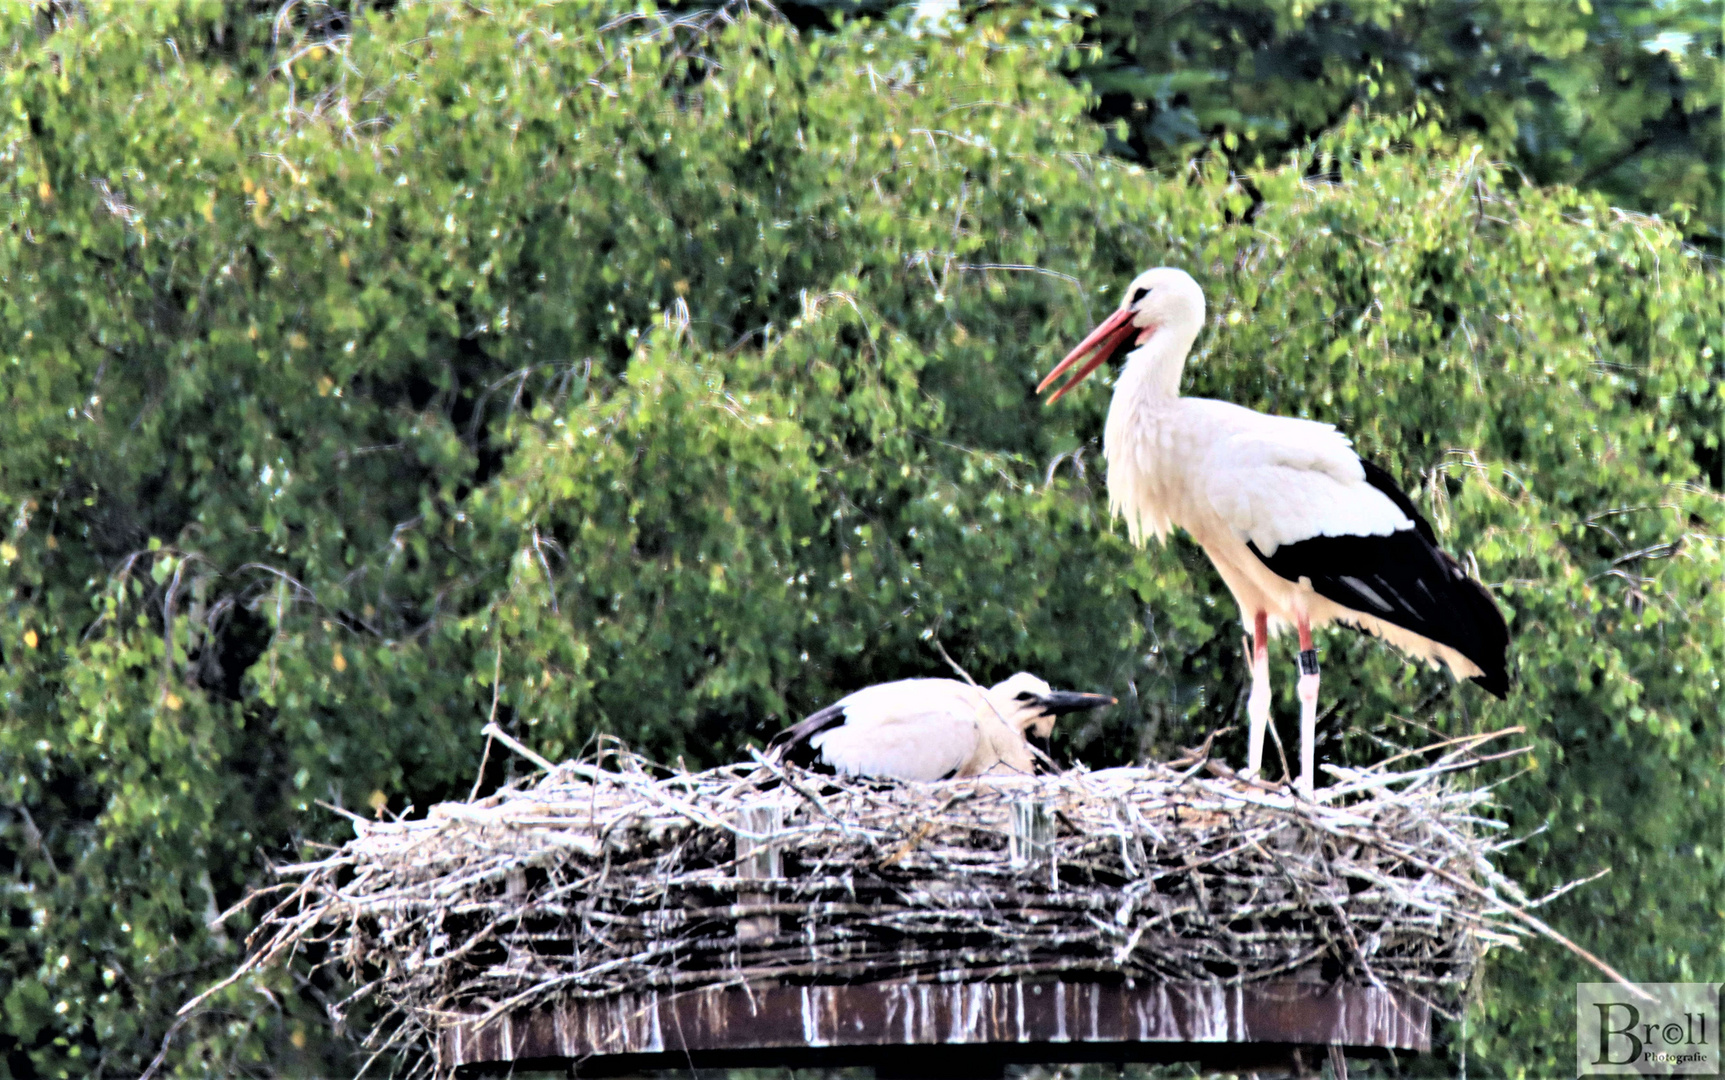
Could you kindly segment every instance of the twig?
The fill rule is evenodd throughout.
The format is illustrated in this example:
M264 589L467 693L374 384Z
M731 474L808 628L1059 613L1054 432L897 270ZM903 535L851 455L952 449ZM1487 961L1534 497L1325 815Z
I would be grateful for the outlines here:
M554 771L556 766L550 761L524 745L503 731L493 721L486 724L482 731L488 738L496 740L534 764L547 773Z
M164 1035L159 1050L146 1069L140 1076L139 1080L151 1080L165 1062L173 1040L181 1028L190 1018L189 1003L187 1008L183 1008L180 1013ZM226 986L234 980L225 980L221 985ZM199 1002L205 997L207 993L198 997ZM215 987L211 992L221 987Z
M937 636L931 633L929 641L946 664L968 684L974 687L978 685L971 675L949 656L944 647Z
M495 722L495 718L500 695L500 685L501 643L500 636L496 644L494 660L493 694L487 723L481 731L487 736L481 760L474 783L468 798L469 803L477 798L479 789L483 782L493 740L498 732Z

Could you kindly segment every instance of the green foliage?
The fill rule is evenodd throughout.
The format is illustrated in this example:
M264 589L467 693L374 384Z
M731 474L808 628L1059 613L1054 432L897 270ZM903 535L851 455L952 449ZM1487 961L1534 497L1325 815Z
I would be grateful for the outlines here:
M1174 180L1096 154L1105 139L1062 71L1076 28L999 16L936 37L858 25L821 37L757 16L611 22L590 4L405 5L346 27L305 12L255 23L193 3L102 7L55 30L8 15L0 178L0 653L0 863L8 872L0 934L0 1048L11 1075L136 1075L156 1052L177 1005L232 965L240 942L204 922L267 878L267 863L346 833L315 801L403 810L468 792L489 714L553 757L609 730L649 753L713 764L864 681L944 671L933 638L983 680L1028 667L1061 684L1116 691L1123 707L1061 735L1063 750L1096 766L1173 750L1241 713L1237 613L1191 544L1136 553L1109 524L1097 452L1107 380L1046 411L1030 388L1144 265L1181 264L1206 286L1213 316L1191 365L1187 391L1336 422L1397 475L1512 613L1518 688L1502 705L1342 633L1326 639L1327 754L1371 754L1371 736L1419 737L1397 714L1446 730L1523 723L1535 732L1539 768L1502 789L1514 828L1550 827L1511 860L1534 891L1610 864L1614 875L1552 905L1554 923L1634 976L1717 979L1723 966L1719 677L1725 657L1719 458L1722 295L1719 279L1670 227L1563 189L1520 189L1427 123L1343 120L1319 160L1233 178L1219 154ZM343 1045L316 1025L324 987L279 974L227 991L181 1032L169 1062L180 1073L330 1074L348 1068ZM1493 964L1472 1017L1471 1060L1534 1076L1562 1066L1576 966L1545 948Z
M1616 205L1645 212L1686 215L1692 231L1720 242L1721 94L1725 93L1720 6L1713 0L1319 0L1224 0L1177 5L1155 0L1101 0L1085 32L1095 48L1080 70L1101 96L1096 119L1120 126L1115 148L1148 163L1179 163L1214 139L1271 161L1333 128L1354 108L1393 113L1429 107L1457 137L1473 140L1538 184L1563 183L1600 190Z

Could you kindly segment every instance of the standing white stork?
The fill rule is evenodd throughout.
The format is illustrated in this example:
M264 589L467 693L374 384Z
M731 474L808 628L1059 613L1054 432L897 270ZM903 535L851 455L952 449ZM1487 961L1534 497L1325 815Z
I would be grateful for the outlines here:
M817 712L772 738L767 752L774 760L818 758L842 774L924 781L1006 772L1034 773L1036 763L1027 737L1047 739L1059 714L1114 704L1116 699L1105 695L1056 691L1040 678L1022 671L986 689L955 680L934 678L905 679L866 687Z
M1338 621L1382 638L1410 655L1474 680L1500 699L1507 693L1507 627L1490 594L1439 547L1431 527L1385 471L1355 455L1348 439L1329 424L1259 413L1227 402L1178 396L1187 355L1205 320L1205 301L1199 285L1181 269L1156 268L1139 275L1127 288L1121 306L1076 347L1038 386L1039 393L1088 354L1091 358L1047 400L1052 403L1131 342L1108 412L1104 444L1111 509L1140 547L1149 533L1161 541L1178 525L1204 549L1235 599L1252 636L1245 642L1252 673L1247 774L1259 773L1270 706L1267 639L1291 624L1298 632L1301 712L1301 792L1312 793L1318 666L1310 628Z

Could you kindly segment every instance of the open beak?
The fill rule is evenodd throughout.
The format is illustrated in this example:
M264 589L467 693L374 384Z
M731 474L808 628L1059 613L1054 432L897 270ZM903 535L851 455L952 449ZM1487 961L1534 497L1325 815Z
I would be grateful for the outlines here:
M1133 323L1134 309L1127 307L1119 309L1095 329L1052 370L1036 388L1039 395L1062 374L1084 357L1094 351L1094 355L1065 383L1048 399L1047 404L1052 404L1115 354L1138 328Z
M1039 698L1039 703L1047 715L1061 715L1067 713L1092 709L1117 704L1117 699L1109 695L1077 692L1053 691Z

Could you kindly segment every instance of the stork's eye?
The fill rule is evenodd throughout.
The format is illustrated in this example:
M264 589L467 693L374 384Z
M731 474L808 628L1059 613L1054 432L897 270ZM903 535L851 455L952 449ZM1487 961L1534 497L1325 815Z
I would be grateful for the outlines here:
M1151 290L1147 287L1141 286L1134 291L1128 305L1136 305Z
M1033 692L1027 691L1022 691L1015 696L1015 700L1022 702L1028 702L1036 700L1036 696Z

